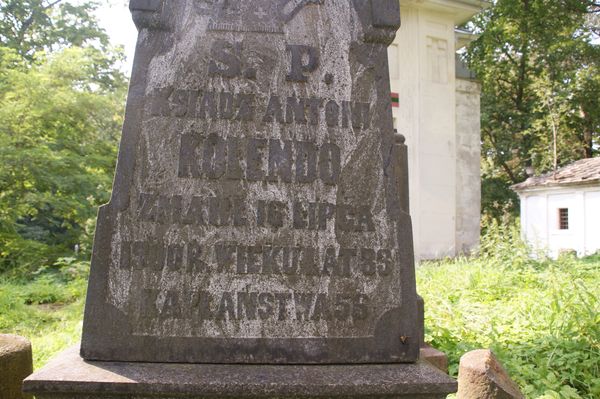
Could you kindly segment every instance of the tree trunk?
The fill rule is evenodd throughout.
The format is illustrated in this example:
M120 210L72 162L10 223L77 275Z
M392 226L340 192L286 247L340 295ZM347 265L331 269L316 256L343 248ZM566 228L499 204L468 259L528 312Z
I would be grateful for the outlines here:
M582 113L584 122L582 129L583 129L583 158L593 158L593 135L594 131L592 118L590 116L586 111L582 109Z

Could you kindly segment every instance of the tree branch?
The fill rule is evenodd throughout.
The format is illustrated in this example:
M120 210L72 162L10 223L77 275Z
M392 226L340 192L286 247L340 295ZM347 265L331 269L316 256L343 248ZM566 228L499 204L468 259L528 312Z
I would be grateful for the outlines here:
M20 27L17 31L16 37L18 38L18 45L22 45L25 35L27 31L33 24L35 21L36 10L33 10L30 16L22 23ZM45 11L55 6L64 0L55 0L45 5L41 5L41 11Z
M508 165L502 158L498 157L497 159L499 160L501 166L507 174L512 182L515 184L519 183L515 175L511 169ZM498 146L494 136L488 131L484 131L484 133L489 139L493 147L497 153L499 153L498 148Z

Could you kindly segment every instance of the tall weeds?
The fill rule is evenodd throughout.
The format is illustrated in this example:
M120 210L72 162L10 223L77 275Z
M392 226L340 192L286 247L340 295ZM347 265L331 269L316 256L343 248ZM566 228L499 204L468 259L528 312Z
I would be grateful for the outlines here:
M475 257L423 264L417 273L420 292L426 302L426 338L435 346L449 355L451 374L457 375L459 357L470 349L489 348L494 351L529 398L600 398L600 390L600 256L581 260L566 256L554 262L540 254L535 254L521 241L518 225L489 222L486 226L479 253Z

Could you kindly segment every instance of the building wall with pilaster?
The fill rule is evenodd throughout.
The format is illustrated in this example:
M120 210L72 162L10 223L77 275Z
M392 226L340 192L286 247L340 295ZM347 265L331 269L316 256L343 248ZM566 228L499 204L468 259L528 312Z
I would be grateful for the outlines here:
M435 259L454 256L475 249L479 242L480 181L479 172L479 136L480 132L479 87L475 82L456 78L455 47L455 15L425 7L413 2L401 7L402 25L393 44L389 49L391 90L399 95L399 107L393 110L395 128L406 136L409 154L411 215L413 220L416 259Z

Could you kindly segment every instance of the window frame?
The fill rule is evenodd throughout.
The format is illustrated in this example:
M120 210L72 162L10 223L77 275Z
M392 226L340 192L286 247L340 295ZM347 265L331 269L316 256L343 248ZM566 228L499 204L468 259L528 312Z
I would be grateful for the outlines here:
M569 208L558 208L557 211L558 220L557 225L559 231L568 231L570 228L569 212Z

